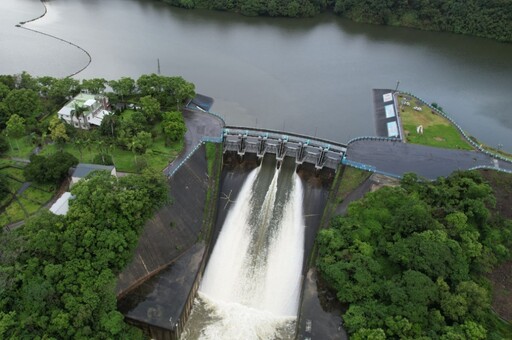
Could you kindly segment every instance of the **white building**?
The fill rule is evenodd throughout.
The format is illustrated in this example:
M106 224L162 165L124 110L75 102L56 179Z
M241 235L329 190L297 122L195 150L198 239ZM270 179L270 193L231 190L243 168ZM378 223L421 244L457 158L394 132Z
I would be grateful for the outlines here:
M80 93L67 103L64 107L59 110L58 115L59 119L63 120L67 123L82 129L89 129L91 125L100 126L104 116L110 114L109 107L108 97L101 95L95 95L83 93ZM76 113L78 108L83 109L83 113L79 115Z
M60 198L53 204L49 210L53 213L57 215L66 215L69 209L69 200L74 198L74 196L69 192L64 192Z

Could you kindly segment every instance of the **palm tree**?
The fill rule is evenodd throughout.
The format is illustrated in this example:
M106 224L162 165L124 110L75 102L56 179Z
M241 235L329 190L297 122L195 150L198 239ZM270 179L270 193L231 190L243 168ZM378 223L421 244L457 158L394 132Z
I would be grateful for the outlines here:
M74 110L74 116L76 116L78 120L79 126L80 129L82 125L81 124L80 117L84 117L84 113L88 110L83 105L81 106L76 103L75 102L74 108L75 109L70 112L72 112L72 118L73 116L73 112Z

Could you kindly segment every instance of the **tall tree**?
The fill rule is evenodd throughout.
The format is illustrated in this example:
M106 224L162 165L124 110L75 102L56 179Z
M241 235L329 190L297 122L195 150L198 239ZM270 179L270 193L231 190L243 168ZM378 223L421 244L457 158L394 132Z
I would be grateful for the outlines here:
M103 93L106 88L107 81L103 78L94 78L90 79L86 79L82 80L81 88L87 90L89 93L94 94L99 94Z
M18 149L19 149L18 138L22 137L25 133L26 130L25 119L16 114L13 114L9 119L6 124L6 133L9 139L11 138L15 138ZM12 144L11 147L12 149Z
M160 112L160 105L159 101L154 98L150 96L145 96L141 98L140 97L140 102L142 111L145 115L148 122L152 122L159 116Z
M15 89L10 92L4 100L4 104L5 104L10 114L15 114L25 118L35 117L41 113L41 108L42 108L39 96L36 92L30 89Z
M176 102L176 110L180 110L180 104L189 99L192 99L195 95L195 87L193 83L188 82L181 77L172 77L172 83L173 91L172 93Z
M55 115L50 121L49 125L50 137L51 139L59 145L61 145L70 139L68 135L67 136L66 128L63 122L58 119Z
M175 111L169 112L164 112L162 122L162 128L167 141L177 141L182 140L187 130L183 117L181 112Z
M126 96L127 97L132 96L136 89L135 82L132 78L128 77L122 77L121 79L117 80L113 80L108 82L109 85L116 94L121 97L121 100L124 101Z

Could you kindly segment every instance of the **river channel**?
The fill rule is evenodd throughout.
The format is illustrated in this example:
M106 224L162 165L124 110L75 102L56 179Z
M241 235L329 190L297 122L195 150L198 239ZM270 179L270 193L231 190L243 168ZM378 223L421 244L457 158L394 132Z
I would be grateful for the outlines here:
M230 13L179 9L151 0L51 0L47 2L48 14L40 20L26 24L26 27L54 35L79 45L92 54L92 63L77 78L103 77L109 79L130 76L135 78L144 73L157 72L157 58L160 62L162 75L181 75L196 84L197 91L216 98L214 111L221 113L229 124L254 126L292 131L345 142L353 137L374 134L371 88L394 88L399 80L399 89L411 91L430 102L437 102L469 132L491 146L503 145L504 149L512 152L512 45L473 37L353 23L328 14L309 19L249 18ZM1 0L0 5L0 74L18 73L25 70L34 75L68 76L87 64L88 57L73 45L13 26L19 22L38 16L44 11L39 0Z

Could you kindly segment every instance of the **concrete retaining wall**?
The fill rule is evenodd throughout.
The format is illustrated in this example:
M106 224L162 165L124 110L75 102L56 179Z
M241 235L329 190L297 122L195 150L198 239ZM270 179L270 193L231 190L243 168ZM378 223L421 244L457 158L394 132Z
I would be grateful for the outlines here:
M169 181L169 194L172 200L172 204L167 205L160 209L146 224L131 262L119 276L116 291L117 295L121 296L164 268L174 261L197 241L202 227L208 181L205 147L201 146Z

